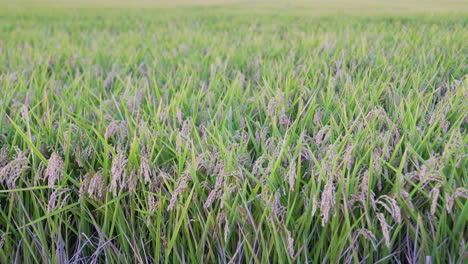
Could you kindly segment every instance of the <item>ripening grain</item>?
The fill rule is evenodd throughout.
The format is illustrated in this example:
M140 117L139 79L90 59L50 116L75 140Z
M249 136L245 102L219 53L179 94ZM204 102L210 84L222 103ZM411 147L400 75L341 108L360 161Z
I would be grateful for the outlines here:
M287 4L255 2L170 6L124 9L120 0L113 10L95 5L80 7L28 8L28 4L4 4L0 14L0 263L399 263L463 263L467 261L468 175L468 65L467 61L468 17L464 2L411 2L375 5L367 1L349 3L350 11L334 9L342 4L300 1ZM391 15L383 13L380 6L392 9Z

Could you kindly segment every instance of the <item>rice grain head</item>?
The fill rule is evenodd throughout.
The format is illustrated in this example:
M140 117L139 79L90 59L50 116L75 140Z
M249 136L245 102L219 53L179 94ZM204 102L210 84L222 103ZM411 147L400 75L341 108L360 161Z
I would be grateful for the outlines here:
M48 179L48 183L49 187L50 187L54 186L56 182L61 180L62 178L65 167L65 164L58 153L54 152L49 159L48 162L47 166L44 172L44 179Z
M139 174L141 178L141 175L144 180L144 183L148 184L148 183L152 182L152 176L153 178L151 167L150 169L148 155L146 152L142 152L140 159L140 163Z
M455 198L461 198L468 199L468 189L463 187L460 187L455 189Z
M178 198L178 196L184 192L187 188L188 186L188 182L191 181L191 176L189 176L189 172L187 171L183 173L186 175L184 176L182 176L177 182L177 186L170 200L170 203L167 209L169 211L171 211L175 206L177 202Z
M276 117L276 113L278 106L278 102L276 98L277 97L272 97L274 98L271 98L268 104L267 109L267 114L270 118L275 119Z
M105 138L107 139L115 135L117 136L118 140L122 139L123 138L127 135L127 124L125 121L117 120L112 120L106 128L105 133Z
M125 187L126 177L127 179L126 166L128 162L128 161L124 155L120 150L114 158L112 162L111 173L111 179L110 188L114 195L117 195L118 192Z
M47 209L47 213L51 213L57 209L62 207L66 204L68 199L70 195L69 191L71 190L67 188L55 188L54 190L49 197ZM61 197L65 194L66 194L65 197Z
M355 236L357 240L357 237L362 236L368 241L370 242L373 241L371 240L376 241L376 237L375 236L370 230L366 229L363 228L363 229L358 230Z
M292 236L290 231L286 229L286 233L287 243L287 250L289 257L293 259L295 258L294 241L293 237Z
M156 200L155 196L153 194L149 193L148 192L147 197L148 211L149 215L147 217L146 222L147 226L150 226L151 224L151 215L155 213L157 207Z
M397 202L396 199L393 198L387 195L382 195L377 199L376 203L382 205L392 216L396 221L397 223L401 223L401 212Z
M90 197L93 197L98 199L101 200L104 198L105 184L102 170L97 171L99 172L94 173L94 174L90 180L90 183L87 191Z
M439 196L441 184L437 184L430 192L430 196L432 201L431 204L430 213L433 217L434 216L437 208L437 204Z
M385 216L381 213L377 213L377 217L381 225L382 231L384 237L385 243L387 247L390 247L390 233L391 228L387 223L385 219Z
M319 126L321 122L324 112L322 111L316 111L314 115L313 121L314 125Z
M0 167L0 184L6 183L7 187L11 189L16 188L16 182L27 169L29 169L29 161L26 157L26 154L22 151L19 148L15 147L16 155L14 159L8 162L2 167ZM5 163L2 159L0 162Z
M322 217L322 226L326 226L324 225L329 221L330 217L332 211L335 206L335 192L332 177L330 177L327 182L322 193L320 209L321 209Z
M297 175L296 170L296 162L293 160L290 165L287 173L287 177L291 193L292 192L293 192L295 188L295 183Z

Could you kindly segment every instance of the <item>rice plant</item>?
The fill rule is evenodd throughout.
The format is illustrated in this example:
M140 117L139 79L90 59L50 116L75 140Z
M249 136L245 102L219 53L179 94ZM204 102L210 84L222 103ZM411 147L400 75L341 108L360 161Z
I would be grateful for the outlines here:
M223 4L207 0L175 5L142 1L128 9L120 0L78 5L56 0L56 5L40 2L0 3L0 263L466 263L468 256L468 188L468 62L468 17L466 2L420 3L324 2L239 2Z

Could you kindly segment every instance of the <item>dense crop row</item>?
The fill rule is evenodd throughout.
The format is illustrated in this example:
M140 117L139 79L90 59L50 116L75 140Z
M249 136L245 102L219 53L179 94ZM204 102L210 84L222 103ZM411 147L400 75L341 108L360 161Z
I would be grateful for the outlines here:
M0 21L0 263L133 262L231 262L235 263L254 262L406 262L463 263L467 256L468 95L466 38L468 21L466 15L404 16L340 16L308 17L304 15L235 13L220 15L214 8L171 10L87 10L55 12L3 12Z

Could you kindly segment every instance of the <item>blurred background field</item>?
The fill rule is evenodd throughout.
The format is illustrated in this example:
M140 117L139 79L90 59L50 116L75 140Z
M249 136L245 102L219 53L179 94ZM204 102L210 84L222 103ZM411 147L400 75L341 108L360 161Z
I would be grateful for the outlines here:
M126 8L192 8L215 7L220 11L264 12L268 13L273 12L286 12L298 14L329 14L334 13L367 14L425 13L458 12L466 12L468 9L468 1L464 0L397 0L393 1L377 0L281 0L266 1L268 0L222 0L218 1L214 0L176 0L172 1L154 0L136 0L132 1L126 0L15 0L1 0L0 5L9 9L24 8L32 9L43 8Z

